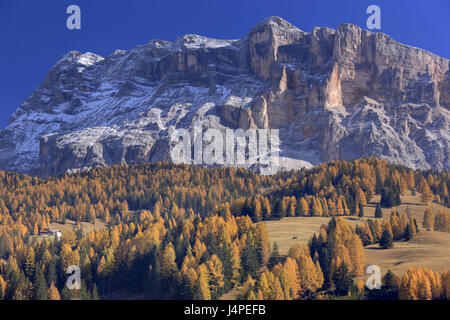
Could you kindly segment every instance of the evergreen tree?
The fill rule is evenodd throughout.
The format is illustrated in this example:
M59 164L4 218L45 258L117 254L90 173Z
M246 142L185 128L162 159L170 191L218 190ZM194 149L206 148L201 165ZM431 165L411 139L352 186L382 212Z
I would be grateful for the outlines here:
M277 242L275 241L272 248L271 253L268 264L268 268L272 269L272 268L280 262L281 262L282 259L280 254L279 251Z
M359 210L358 217L362 218L363 216L364 218L364 208L362 204L360 202L358 205Z
M386 274L383 276L382 281L382 288L383 292L382 293L384 298L389 299L398 299L400 284L401 284L401 280L394 274L393 274L391 270L388 270Z
M281 219L281 218L285 217L286 208L285 207L285 203L282 199L278 199L275 206L274 215L277 219Z
M380 247L382 247L384 249L388 249L393 247L393 239L392 235L386 227L383 231L382 236L380 240Z
M335 289L337 294L340 295L347 295L352 287L353 287L353 278L348 268L347 264L344 261L337 269L334 274L333 277L333 281L335 285L336 289Z
M324 283L327 287L331 284L332 280L331 263L332 261L331 256L327 247L326 246L322 246L319 251L319 261L321 269L323 274L324 279Z
M271 207L269 201L267 197L263 197L262 200L262 211L263 219L266 220L270 219L271 215Z
M243 248L242 255L242 259L243 275L246 279L248 274L249 275L253 276L255 275L258 268L258 255L257 255L255 247L253 243L253 237L251 232L250 232L246 240L244 250Z
M155 244L151 249L150 260L151 262L148 269L148 274L149 274L147 283L145 287L145 291L147 296L153 299L160 299L161 274L161 270L159 258L158 253L158 248Z
M388 270L382 279L382 283L384 288L390 290L396 290L398 291L400 284L400 279L390 270Z
M391 208L391 207L401 205L400 190L398 186L389 186L382 189L380 204L384 207L387 208Z
M413 229L410 223L408 223L405 231L405 240L408 241L412 239L414 234Z
M83 238L83 228L81 227L77 229L76 232L76 240L79 241Z
M61 300L72 300L71 291L72 290L69 290L65 285L61 292Z
M55 259L52 259L49 263L47 269L46 268L46 273L47 283L57 283L58 278L57 277L56 263Z
M270 249L270 245L268 232L265 224L261 222L256 224L255 237L255 241L256 251L258 255L258 260L260 265L264 265L268 262Z
M33 298L36 300L46 300L48 295L47 290L47 285L44 274L43 273L40 264L37 264L35 270L34 279L33 284L34 282Z
M419 229L418 224L415 218L413 218L413 221L415 228L417 234L419 231Z
M314 233L313 237L310 239L309 244L309 248L311 255L311 257L314 257L316 253L320 248L321 244L319 242L315 233Z

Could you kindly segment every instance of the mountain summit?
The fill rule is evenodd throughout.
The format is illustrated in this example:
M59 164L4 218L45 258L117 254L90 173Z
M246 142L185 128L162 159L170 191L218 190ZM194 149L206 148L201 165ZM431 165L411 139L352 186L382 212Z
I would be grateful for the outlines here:
M200 121L205 128L258 128L279 129L281 148L282 165L288 168L313 165L333 159L348 160L363 157L376 156L414 168L442 170L449 170L450 75L449 60L426 51L399 43L384 34L370 32L350 24L342 24L336 30L317 27L309 34L278 17L269 17L253 27L245 38L236 40L221 40L195 35L184 35L173 42L154 40L130 50L117 50L105 59L93 53L69 52L58 61L42 82L11 116L9 125L0 132L0 168L42 176L57 175L71 170L122 163L130 164L170 159L169 132L175 128L191 129L195 121Z

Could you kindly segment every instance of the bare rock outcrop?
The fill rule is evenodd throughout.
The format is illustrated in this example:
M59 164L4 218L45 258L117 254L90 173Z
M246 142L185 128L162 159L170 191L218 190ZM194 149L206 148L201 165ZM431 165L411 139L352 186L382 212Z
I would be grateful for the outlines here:
M269 17L253 27L246 38L235 40L220 40L194 35L185 35L172 42L155 40L127 51L118 50L106 58L90 53L69 52L58 61L41 83L11 116L10 124L0 132L0 168L44 176L61 174L69 171L121 163L129 164L170 159L169 132L175 128L192 129L194 123L200 121L204 128L259 128L280 129L281 153L287 167L316 164L333 159L348 160L363 157L375 156L415 168L449 170L450 73L448 60L427 51L402 44L381 33L373 33L350 24L342 24L336 30L316 27L309 34L278 17Z

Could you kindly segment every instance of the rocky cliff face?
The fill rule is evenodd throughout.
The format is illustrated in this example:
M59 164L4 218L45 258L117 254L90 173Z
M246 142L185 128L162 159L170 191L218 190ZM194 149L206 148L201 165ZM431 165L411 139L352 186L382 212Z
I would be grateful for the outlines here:
M414 168L449 170L450 62L429 52L398 43L385 34L366 31L354 25L342 24L337 29L317 28L307 34L279 17L270 17L252 28L247 37L237 40L219 40L188 34L172 42L156 40L128 51L118 50L106 58L90 53L70 52L59 60L40 85L11 117L9 125L0 132L0 168L44 176L61 174L70 170L121 163L135 163L170 159L169 133L175 128L192 128L194 121L200 121L204 128L262 128L279 129L281 148L282 166L291 167L307 166L334 159L348 160L361 157L376 156Z

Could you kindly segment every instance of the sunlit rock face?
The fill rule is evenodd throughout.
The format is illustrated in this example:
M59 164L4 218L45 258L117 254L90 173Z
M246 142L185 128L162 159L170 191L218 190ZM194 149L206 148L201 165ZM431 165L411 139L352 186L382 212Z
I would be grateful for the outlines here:
M127 51L118 50L106 58L90 53L69 52L58 61L42 82L11 116L10 124L0 132L0 168L43 176L56 175L75 170L122 163L130 164L170 159L170 132L177 128L193 129L194 123L202 122L203 128L234 129L262 128L279 129L281 148L281 165L287 168L309 166L333 159L348 160L363 157L375 156L415 168L445 170L450 168L449 150L450 84L449 60L426 51L399 43L382 33L373 33L349 24L341 24L337 30L317 27L307 34L279 17L269 17L253 27L245 38L236 40L220 40L194 35L185 35L172 42L156 40Z

